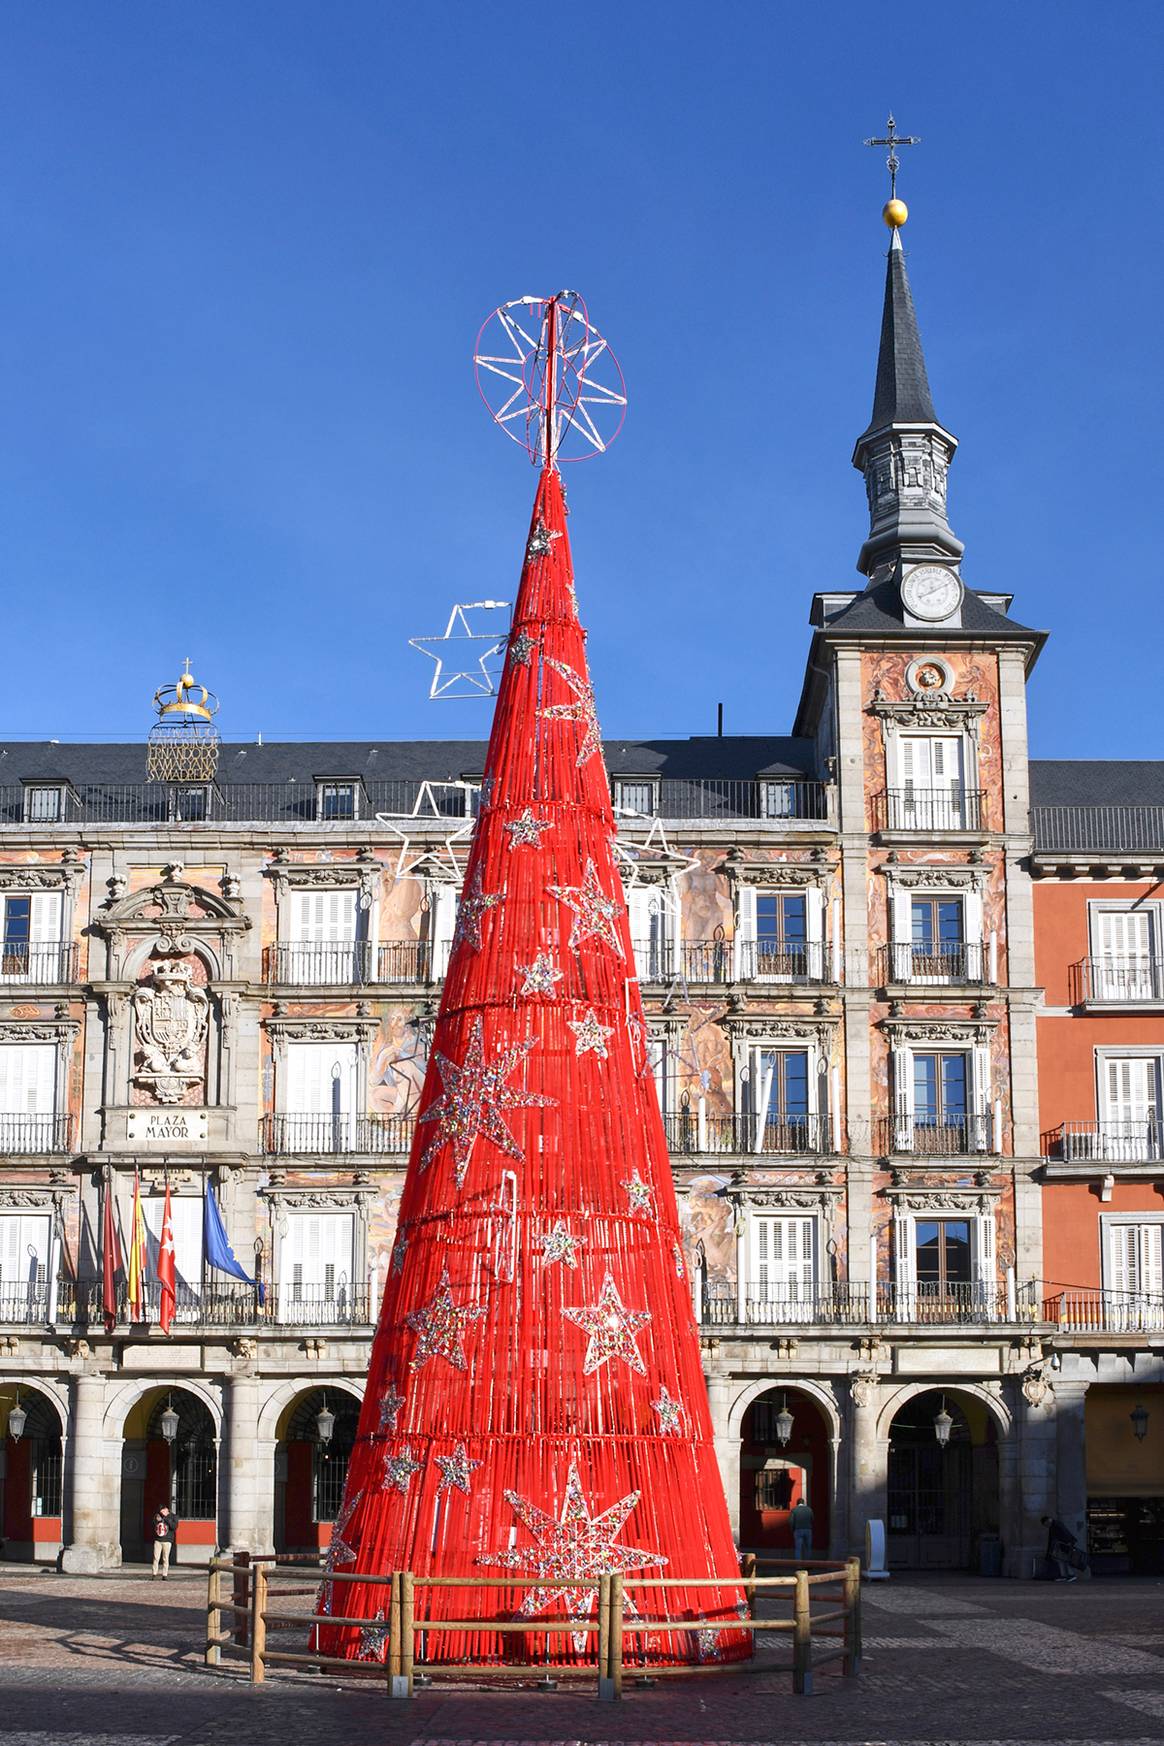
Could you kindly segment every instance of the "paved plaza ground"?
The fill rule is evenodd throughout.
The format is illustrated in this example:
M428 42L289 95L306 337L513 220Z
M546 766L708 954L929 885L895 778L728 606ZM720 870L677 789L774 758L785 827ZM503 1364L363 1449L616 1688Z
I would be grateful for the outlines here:
M599 1705L591 1693L429 1689L409 1703L390 1703L380 1689L342 1688L322 1676L277 1676L253 1689L239 1670L212 1673L201 1666L205 1577L176 1573L164 1587L140 1573L82 1580L8 1567L0 1570L0 1743L9 1746L300 1746L329 1741L343 1746L571 1746L605 1742L661 1746L668 1742L777 1743L992 1746L1002 1742L1158 1742L1164 1739L1164 1583L1127 1581L1053 1585L965 1579L900 1579L865 1590L865 1665L859 1682L822 1669L811 1698L793 1697L788 1674L727 1674L629 1689L620 1705Z

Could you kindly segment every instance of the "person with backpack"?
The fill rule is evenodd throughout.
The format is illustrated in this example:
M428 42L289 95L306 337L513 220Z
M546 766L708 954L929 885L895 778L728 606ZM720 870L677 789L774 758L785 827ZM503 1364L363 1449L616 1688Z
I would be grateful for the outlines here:
M167 1505L162 1505L153 1517L153 1563L152 1574L155 1579L161 1574L162 1580L167 1580L171 1551L176 1540L177 1518Z

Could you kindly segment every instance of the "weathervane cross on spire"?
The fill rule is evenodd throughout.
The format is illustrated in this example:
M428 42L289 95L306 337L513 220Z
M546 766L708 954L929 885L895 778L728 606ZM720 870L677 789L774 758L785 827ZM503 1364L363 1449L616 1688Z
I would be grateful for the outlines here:
M897 156L897 148L901 146L912 146L922 143L919 136L901 136L897 134L894 115L890 113L888 117L886 136L881 138L869 138L863 142L866 147L888 147L887 166L891 179L890 200L896 200L896 176L900 166L900 161Z

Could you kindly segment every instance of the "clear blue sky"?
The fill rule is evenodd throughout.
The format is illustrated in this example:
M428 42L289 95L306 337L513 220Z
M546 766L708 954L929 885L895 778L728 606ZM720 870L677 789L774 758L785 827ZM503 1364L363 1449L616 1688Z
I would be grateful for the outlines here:
M1033 749L1041 756L1162 755L1160 451L1164 9L1157 4L755 4L403 5L381 0L9 0L0 22L0 556L7 644L0 733L145 735L152 693L186 654L221 697L227 735L374 737L483 735L490 705L425 702L430 666L405 640L438 627L454 599L512 598L535 479L523 456L487 424L469 361L480 320L503 298L576 284L623 361L632 402L622 438L608 456L571 470L572 539L602 718L608 735L708 732L723 698L730 732L787 732L800 689L811 591L855 585L865 494L848 458L870 410L884 267L884 156L861 148L889 111L925 143L903 156L909 262L938 413L962 441L950 480L969 584L1014 591L1016 616L1054 632L1032 686Z

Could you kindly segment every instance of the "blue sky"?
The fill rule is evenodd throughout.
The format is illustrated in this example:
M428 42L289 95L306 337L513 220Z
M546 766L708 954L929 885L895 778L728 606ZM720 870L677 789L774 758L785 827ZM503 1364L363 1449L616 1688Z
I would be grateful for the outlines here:
M722 698L729 732L787 732L800 690L811 591L856 585L864 493L848 457L870 409L886 247L883 155L861 148L889 111L925 143L903 156L909 262L938 413L962 441L951 477L951 513L971 585L1014 591L1016 616L1054 633L1031 687L1033 750L1040 756L1164 755L1160 677L1161 61L1164 15L1159 5L1005 4L596 4L542 9L328 0L9 1L0 21L0 564L8 645L0 734L145 736L153 691L187 655L221 697L227 736L456 737L487 732L490 705L426 702L430 665L405 639L441 626L454 600L513 596L535 479L528 462L487 423L469 357L481 319L504 298L576 284L623 362L632 404L610 455L570 470L571 532L601 716L608 735L709 733Z

